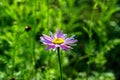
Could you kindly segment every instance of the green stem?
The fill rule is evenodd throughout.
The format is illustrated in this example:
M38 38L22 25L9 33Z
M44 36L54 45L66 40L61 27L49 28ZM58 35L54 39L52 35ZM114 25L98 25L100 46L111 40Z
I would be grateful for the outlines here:
M89 27L89 34L88 32L89 38L89 45L93 44L92 43L92 38L93 32L92 34L93 27L92 22L95 22L93 20L95 12L95 7L93 7L93 9L90 19L91 22L89 24L90 29ZM87 69L86 76L86 80L90 79L89 78L89 74L91 70L90 65L91 67L91 62L87 64ZM89 55L89 62L91 60L91 56L92 52L89 53L90 57ZM95 3L94 6L96 5Z
M35 80L37 78L35 65L36 61L36 57L34 56L36 56L35 51L35 28L33 26L33 32L32 33L33 37L32 42L32 52L33 64L33 73L35 77Z
M60 71L60 80L62 80L62 69L61 65L60 52L60 48L59 47L57 48L58 54L59 65Z
M13 65L12 70L12 78L14 78L15 65L16 56L16 52L17 42L16 42L19 35L17 34L19 33L15 33L14 40L14 45L13 52L14 50L13 55L12 67Z
M34 16L35 16L33 20L34 24L32 32L33 39L32 42L33 40L32 44L33 42L32 46L32 50L33 56L32 55L33 61L33 73L35 77L35 80L37 80L37 73L36 75L37 71L35 67L36 62L36 58L35 47L35 32L36 20L36 13L35 9L36 11L36 6L35 6L37 2L37 0L35 0L34 3L33 12Z
M90 63L88 63L87 68L86 80L90 79L89 78L90 68Z
M12 66L13 64L12 73L12 77L14 77L14 73L15 63L15 59L16 47L16 42L15 42L14 46L13 50L14 49L13 55L13 59Z

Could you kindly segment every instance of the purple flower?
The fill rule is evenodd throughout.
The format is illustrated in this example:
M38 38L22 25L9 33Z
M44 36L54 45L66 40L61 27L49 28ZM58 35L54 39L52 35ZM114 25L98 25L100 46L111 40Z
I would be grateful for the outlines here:
M46 49L47 50L51 49L56 50L58 47L64 50L68 50L72 48L70 47L73 46L75 42L76 42L78 41L74 39L74 36L73 36L69 38L67 38L67 34L63 34L63 32L59 30L57 30L55 35L53 34L51 33L53 32L50 32L50 36L48 36L44 34L42 35L44 36L40 37L42 43L47 46Z

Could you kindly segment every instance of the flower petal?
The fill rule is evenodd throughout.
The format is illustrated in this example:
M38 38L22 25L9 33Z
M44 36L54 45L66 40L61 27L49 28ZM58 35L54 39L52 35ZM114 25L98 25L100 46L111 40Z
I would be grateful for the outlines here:
M77 40L76 39L75 41L74 36L73 36L69 38L66 38L64 44L71 45L79 41Z
M60 45L60 46L63 50L67 50L71 49L71 47L66 45Z
M53 33L51 32L50 31L50 35L53 40L55 37Z
M43 33L43 38L47 40L52 41L52 38L44 34Z
M64 44L72 44L78 42L78 40L65 40Z
M53 50L54 51L59 47L61 46L56 44L55 45L55 46Z
M57 38L61 38L63 35L62 31L58 30L56 32L56 36Z
M52 48L53 50L55 47L55 45L48 45L46 48L46 50L48 50Z
M60 38L63 38L65 40L67 36L67 34L62 34L64 35Z
M53 43L52 42L52 38L44 34L43 33L43 37L40 37L42 43L43 42L45 44Z
M52 44L52 41L50 41L44 38L45 37L40 37L42 43L45 44Z

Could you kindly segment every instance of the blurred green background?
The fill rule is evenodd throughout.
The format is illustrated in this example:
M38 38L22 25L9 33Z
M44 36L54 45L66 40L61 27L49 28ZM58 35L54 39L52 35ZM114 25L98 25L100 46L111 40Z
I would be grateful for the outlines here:
M59 69L56 51L46 51L45 48L40 41L40 37L43 33L49 35L49 31L55 32L57 28L58 28L68 35L68 36L75 35L78 41L76 46L74 46L72 50L68 51L61 51L61 57L63 72L63 80L120 80L120 23L120 0L0 0L0 80L14 80L11 78L15 78L15 80L59 80Z

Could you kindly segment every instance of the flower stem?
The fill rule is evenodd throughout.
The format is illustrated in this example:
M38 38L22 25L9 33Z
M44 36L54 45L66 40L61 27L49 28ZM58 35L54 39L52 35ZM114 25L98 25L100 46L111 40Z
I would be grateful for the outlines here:
M60 80L62 80L62 69L61 65L60 52L60 48L59 47L57 48L58 54L58 58L60 71Z

